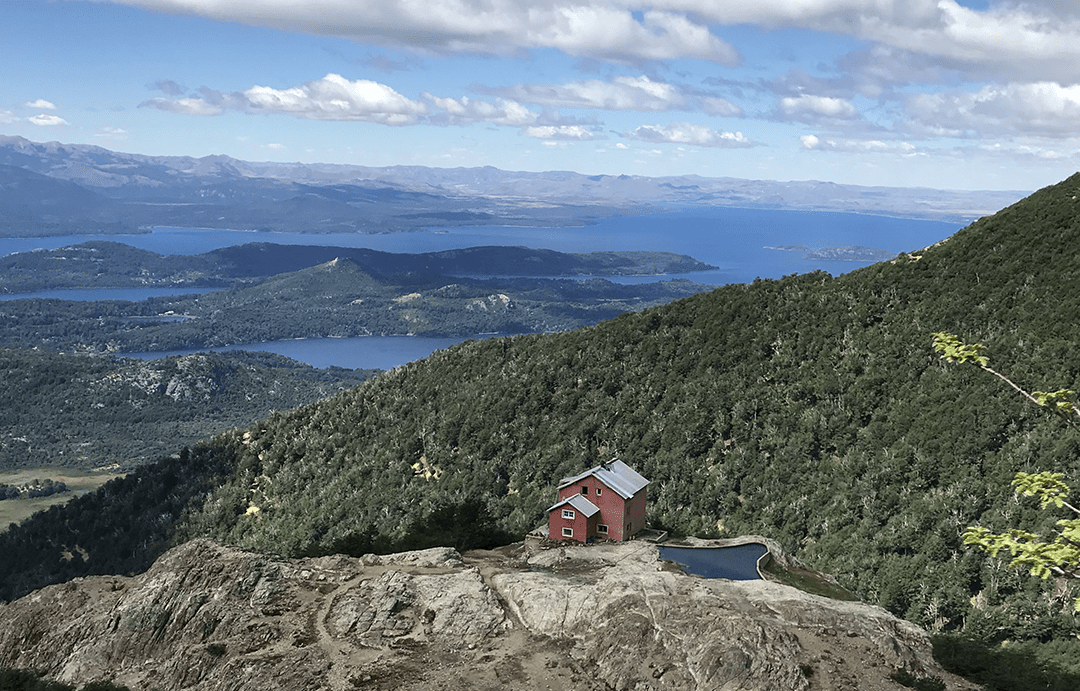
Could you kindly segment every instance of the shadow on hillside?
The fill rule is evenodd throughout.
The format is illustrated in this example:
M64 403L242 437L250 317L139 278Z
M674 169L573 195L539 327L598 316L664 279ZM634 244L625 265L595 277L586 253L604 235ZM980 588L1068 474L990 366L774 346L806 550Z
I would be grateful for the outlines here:
M932 636L934 658L947 670L982 686L989 691L1074 691L1080 688L1080 673L1076 669L1076 654L1080 646L1077 641L1042 643L1034 641L992 645L953 634Z

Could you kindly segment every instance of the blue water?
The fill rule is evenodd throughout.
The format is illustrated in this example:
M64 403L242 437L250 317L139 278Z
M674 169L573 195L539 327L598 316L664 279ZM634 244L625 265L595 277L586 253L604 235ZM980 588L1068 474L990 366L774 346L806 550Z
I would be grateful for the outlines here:
M768 550L763 544L752 543L731 547L706 548L658 547L661 558L678 563L684 572L708 578L723 578L731 580L760 580L756 567L757 562Z
M158 228L144 235L72 236L40 238L0 238L0 255L39 248L55 248L92 240L112 240L161 254L198 254L219 248L252 242L353 247L363 247L387 252L416 253L479 246L523 246L569 252L649 250L682 253L720 268L715 271L673 275L712 285L749 282L757 278L774 278L821 269L835 275L867 265L871 262L818 261L803 259L803 252L766 249L774 246L838 247L857 245L897 252L917 250L944 239L959 229L959 224L848 213L791 211L701 206L690 210L603 219L595 225L559 228L496 226L467 226L388 234L316 234L236 231L184 228ZM635 277L620 281L639 282L656 279Z
M897 252L918 250L946 238L959 228L959 224L846 213L767 210L720 207L698 207L671 212L604 219L592 226L568 227L465 226L386 234L315 234L162 227L141 235L87 235L38 238L0 238L0 255L42 248L57 248L92 240L110 240L165 255L174 254L193 255L228 246L253 242L369 248L386 252L417 253L480 246L522 246L568 252L647 250L685 254L719 268L711 271L650 277L619 277L610 280L628 284L683 278L709 285L750 282L757 278L774 278L821 269L835 276L867 265L871 262L817 261L803 258L804 252L769 249L776 246L837 247L856 245ZM274 351L319 367L388 368L414 360L463 339L422 339L407 337L368 337L357 339L315 339L246 345L245 349ZM37 295L67 299L143 299L147 297L195 292L190 289L153 289L49 291Z

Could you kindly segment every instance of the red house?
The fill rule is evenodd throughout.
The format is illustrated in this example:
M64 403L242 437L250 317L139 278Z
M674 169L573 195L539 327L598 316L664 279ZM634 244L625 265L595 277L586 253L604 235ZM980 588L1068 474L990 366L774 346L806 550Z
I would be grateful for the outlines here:
M614 459L575 476L562 479L558 488L558 502L548 509L549 519L549 538L554 539L570 539L584 542L594 538L602 538L626 541L645 526L647 480L620 460Z

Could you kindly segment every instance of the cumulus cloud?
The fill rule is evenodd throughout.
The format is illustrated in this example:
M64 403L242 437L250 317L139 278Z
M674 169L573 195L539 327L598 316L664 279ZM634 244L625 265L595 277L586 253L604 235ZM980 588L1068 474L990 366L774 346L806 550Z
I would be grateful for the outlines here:
M225 110L220 106L209 102L203 98L181 98L177 99L153 98L141 103L139 107L149 107L173 113L190 115L209 116L219 115Z
M487 0L480 2L457 0L111 0L173 14L187 14L284 30L340 37L422 52L506 54L522 49L555 48L573 56L592 59L629 61L695 58L733 66L741 60L737 50L711 32L709 26L745 24L767 29L793 27L853 36L858 39L951 62L977 71L991 65L1018 81L1051 80L1068 83L1080 82L1080 11L1073 0L996 0L983 10L964 7L954 0L756 0L752 2L718 2L714 0L591 0Z
M234 109L249 113L282 114L313 120L363 121L394 125L413 124L429 110L426 104L403 96L390 87L370 80L349 80L332 72L321 79L308 82L300 86L284 89L262 86L254 86L246 90L229 94L203 89L198 97L168 99L156 98L145 101L140 105L176 113L194 115L219 115L227 109Z
M1013 161L1020 159L1032 159L1038 161L1053 162L1074 159L1080 159L1080 143L1074 142L1069 146L1058 145L1053 147L1031 143L992 142L980 144L976 146L954 148L953 152L965 158L975 155L990 155Z
M36 109L54 110L57 108L55 104L44 99L39 99L25 103L25 106L29 108Z
M584 141L604 138L590 129L579 125L545 125L527 127L523 132L526 136L555 141Z
M537 121L538 115L516 102L500 99L495 103L465 97L457 98L443 98L424 93L423 98L433 106L443 112L434 114L429 120L434 124L463 124L475 122L486 122L499 125L520 126L531 125Z
M65 119L58 116L45 114L39 114L28 118L28 120L32 125L45 127L69 125L69 123Z
M661 112L671 110L700 110L713 115L733 117L742 115L741 109L719 96L702 94L684 87L643 76L617 76L606 81L593 79L577 81L559 85L521 84L502 88L481 90L524 102L547 106L620 111Z
M0 110L0 124L4 124L16 122L18 119L13 112L5 110Z
M254 86L239 94L244 109L256 113L277 113L318 120L353 120L377 122L394 125L412 124L429 109L426 105L403 96L388 86L369 80L349 80L332 72L319 80L308 82L301 86L281 90L263 86Z
M1064 86L1051 81L1000 85L987 85L975 92L965 91L914 95L905 102L908 129L930 136L960 137L1005 136L1037 136L1053 138L1074 138L1080 130L1080 85Z
M710 115L722 117L741 117L745 114L742 109L723 98L712 96L703 99L703 108L704 112Z
M555 48L571 56L622 61L695 58L733 66L741 59L735 48L712 33L707 24L689 12L663 2L650 6L616 0L589 2L581 0L488 0L484 2L464 2L460 0L287 0L111 0L115 2L175 14L187 14L284 30L339 37L424 52L506 54L522 49Z
M159 91L171 96L178 96L184 93L186 90L182 85L172 80L160 80L149 85L149 88Z
M296 87L281 89L265 86L254 86L241 92L225 93L205 88L194 94L179 98L152 98L139 105L180 114L206 116L219 115L229 109L251 114L275 114L315 120L372 122L390 125L460 125L482 123L513 127L542 127L533 133L551 132L546 138L567 139L583 139L581 132L591 132L595 122L587 119L562 117L552 109L534 111L514 100L497 98L492 101L463 97L444 97L424 92L416 100L403 95L387 85L368 80L350 80L335 73Z
M986 9L965 8L953 0L757 0L751 3L733 2L720 3L708 0L672 0L662 5L694 12L701 20L722 24L750 24L768 28L795 27L848 35L887 46L948 61L961 69L1005 71L1015 77L1023 75L1073 82L1080 80L1080 16L1075 3L1047 1L1035 2L1012 1L994 2Z
M117 127L107 127L102 129L94 135L97 138L117 140L122 140L127 138L128 133L125 129Z
M848 100L834 97L811 95L801 95L796 97L786 97L779 100L778 107L778 115L780 119L801 122L815 123L830 120L855 120L861 117L856 107Z
M656 143L673 143L722 148L743 148L755 145L740 132L721 132L708 127L685 122L673 122L665 126L656 125L650 126L641 126L623 136L632 139Z
M548 85L526 84L489 90L518 100L542 105L624 111L662 111L682 107L688 100L679 88L663 82L653 81L648 76L633 77L619 76L608 81L594 80L583 80L561 85Z
M861 140L855 139L822 139L814 134L800 136L800 141L803 147L807 150L851 153L892 153L908 156L918 154L917 148L908 142L898 141L885 141L874 139Z

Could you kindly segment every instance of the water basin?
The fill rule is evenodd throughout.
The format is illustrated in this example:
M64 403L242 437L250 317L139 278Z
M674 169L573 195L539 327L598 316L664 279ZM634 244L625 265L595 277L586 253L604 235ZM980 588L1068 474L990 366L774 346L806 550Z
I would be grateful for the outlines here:
M684 572L706 578L722 578L732 580L760 580L757 568L757 561L768 552L765 545L757 542L729 547L683 547L659 546L660 558L677 563Z

